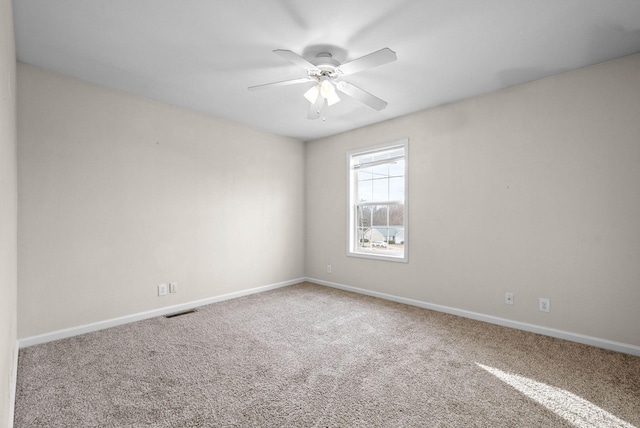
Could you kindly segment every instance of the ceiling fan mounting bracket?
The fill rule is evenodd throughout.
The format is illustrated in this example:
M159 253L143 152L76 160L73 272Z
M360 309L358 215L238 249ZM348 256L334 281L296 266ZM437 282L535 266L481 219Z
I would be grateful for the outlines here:
M317 67L317 70L309 70L309 77L318 78L318 79L323 77L327 78L334 79L340 75L339 68L340 63L332 57L330 53L326 52L322 52L317 54L315 59L311 60L310 63Z

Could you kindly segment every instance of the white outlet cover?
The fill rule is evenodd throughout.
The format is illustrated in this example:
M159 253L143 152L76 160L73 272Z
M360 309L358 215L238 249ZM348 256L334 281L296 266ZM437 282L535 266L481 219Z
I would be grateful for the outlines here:
M546 298L539 298L539 311L544 312L550 312L550 300Z
M178 286L177 282L171 282L173 283L169 283L169 292L172 293L177 293L177 286Z
M511 293L507 292L506 294L505 292L505 304L514 304L514 298L513 293Z
M167 284L159 284L158 287L158 296L163 296L167 295Z

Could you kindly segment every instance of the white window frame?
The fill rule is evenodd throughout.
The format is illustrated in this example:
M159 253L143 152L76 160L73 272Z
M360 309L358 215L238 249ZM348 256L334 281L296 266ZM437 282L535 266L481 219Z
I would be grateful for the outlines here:
M407 137L393 142L351 150L347 152L347 175L348 179L347 200L348 213L347 214L347 256L387 261L408 263L409 236L408 229L408 190L409 164L408 160L409 154L409 141ZM354 156L358 156L375 152L388 150L402 147L404 151L405 168L404 175L404 204L403 208L404 228L404 233L403 256L392 254L378 253L358 251L357 246L358 241L356 220L357 216L356 212L358 204L356 203L357 191L357 183L355 169L353 168ZM370 205L382 205L391 201L377 203L371 202Z

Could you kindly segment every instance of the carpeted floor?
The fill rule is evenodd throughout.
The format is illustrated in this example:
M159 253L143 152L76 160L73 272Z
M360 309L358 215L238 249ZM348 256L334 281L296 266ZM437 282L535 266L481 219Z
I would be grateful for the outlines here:
M194 313L169 319L160 317L20 350L14 427L329 427L499 427L640 426L640 358L306 283L201 307Z

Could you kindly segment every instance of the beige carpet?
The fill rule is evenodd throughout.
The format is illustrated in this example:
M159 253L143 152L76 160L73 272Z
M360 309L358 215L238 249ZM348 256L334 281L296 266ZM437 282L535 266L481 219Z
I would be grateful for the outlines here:
M20 350L15 420L15 427L367 427L501 427L640 426L640 358L305 283L202 307L195 313L169 319L161 317Z

